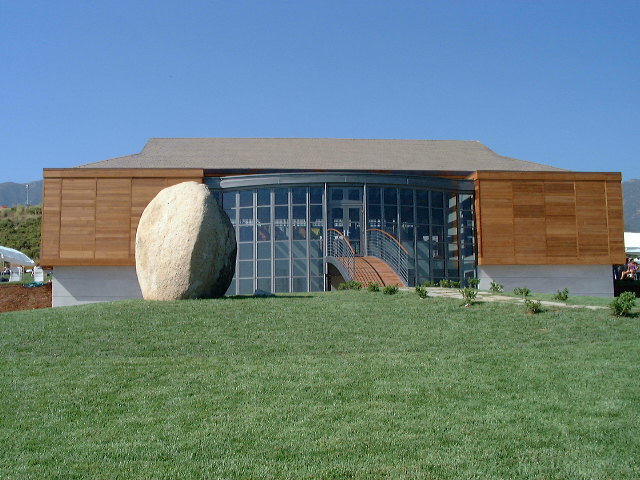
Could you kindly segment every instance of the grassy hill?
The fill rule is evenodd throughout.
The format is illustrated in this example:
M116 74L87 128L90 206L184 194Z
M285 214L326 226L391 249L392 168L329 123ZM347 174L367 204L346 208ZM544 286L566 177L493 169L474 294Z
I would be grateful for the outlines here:
M0 206L6 206L13 207L19 205L27 205L27 191L26 186L29 185L29 205L37 205L42 203L43 180L31 182L22 184L11 182L6 182L0 183Z
M24 253L37 262L39 261L40 253L41 223L42 208L39 206L19 206L12 208L0 209L0 245L16 249Z
M637 387L640 325L637 318L612 318L607 310L551 308L539 315L526 315L521 305L489 303L464 308L455 300L440 298L420 299L414 294L383 295L379 293L348 292L173 302L132 301L0 314L0 390L4 401L0 402L0 478L116 478L407 479L513 478L576 479L639 479L640 425L640 391Z

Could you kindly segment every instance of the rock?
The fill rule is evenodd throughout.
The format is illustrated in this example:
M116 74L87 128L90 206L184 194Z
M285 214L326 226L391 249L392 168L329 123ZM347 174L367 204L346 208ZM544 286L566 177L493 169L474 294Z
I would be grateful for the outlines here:
M194 182L185 182L163 189L146 207L140 219L136 235L135 253L137 274L143 297L150 300L169 300L219 297L225 295L235 271L236 247L235 232L228 217L205 185Z
M257 297L273 297L276 296L272 293L264 290L258 289L256 289L254 293L254 296Z

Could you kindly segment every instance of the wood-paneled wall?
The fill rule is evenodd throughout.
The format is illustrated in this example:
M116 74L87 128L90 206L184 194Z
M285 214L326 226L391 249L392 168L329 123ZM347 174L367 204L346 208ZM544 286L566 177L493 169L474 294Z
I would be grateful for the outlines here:
M159 191L168 186L187 181L203 182L204 170L196 169L44 169L43 213L41 248L41 263L47 265L135 265L135 234L142 211Z
M624 264L624 231L621 180L620 173L530 172L477 172L471 177L476 183L476 210L478 226L478 265L589 264Z

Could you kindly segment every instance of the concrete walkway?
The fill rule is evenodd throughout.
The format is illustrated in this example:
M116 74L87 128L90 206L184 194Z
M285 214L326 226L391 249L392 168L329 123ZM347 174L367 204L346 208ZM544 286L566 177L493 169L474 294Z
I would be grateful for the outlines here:
M490 292L478 290L477 294L476 301L482 301L495 302L497 301L515 303L524 303L523 299L506 296ZM453 298L463 300L458 288L426 287L429 295L433 297L442 297ZM568 305L562 302L547 301L541 300L542 305L547 306L571 308L584 308L593 310L606 309L609 307L601 306L579 305ZM414 288L405 288L402 290L410 291L414 291Z

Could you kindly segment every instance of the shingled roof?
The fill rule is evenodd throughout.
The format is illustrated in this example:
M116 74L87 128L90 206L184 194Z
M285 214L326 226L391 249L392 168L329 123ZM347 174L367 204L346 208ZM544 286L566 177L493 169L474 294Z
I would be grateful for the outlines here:
M436 140L337 139L289 138L155 138L149 140L140 153L83 165L77 168L202 168L208 170L378 170L467 173L481 170L532 171L563 171L559 168L511 158L499 155L478 141Z

